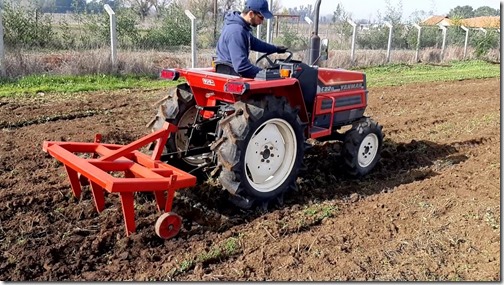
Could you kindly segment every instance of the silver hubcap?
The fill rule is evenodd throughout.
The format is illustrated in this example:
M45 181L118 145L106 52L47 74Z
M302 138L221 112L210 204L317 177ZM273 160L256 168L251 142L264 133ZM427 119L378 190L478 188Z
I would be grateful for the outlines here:
M291 172L295 162L295 158L297 151L297 144L295 132L289 123L282 119L271 119L262 124L253 135L247 147L245 155L245 165L247 172L247 179L250 185L259 192L271 192L278 188L287 178Z
M376 156L378 150L379 142L377 135L373 133L369 133L363 140L360 145L358 153L358 160L359 166L364 168L370 165L373 161Z

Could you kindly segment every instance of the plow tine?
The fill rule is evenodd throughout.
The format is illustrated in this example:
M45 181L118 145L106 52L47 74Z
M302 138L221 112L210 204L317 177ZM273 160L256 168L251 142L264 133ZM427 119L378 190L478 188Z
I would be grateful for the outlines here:
M80 199L81 193L81 186L79 180L78 173L73 169L67 165L65 165L65 169L68 175L71 185L72 190L74 195L77 199Z
M170 186L168 190L168 196L166 200L165 211L166 212L170 212L172 208L173 201L175 193L175 190L173 186L176 182L177 178L176 174L171 176L171 181Z
M105 206L105 204L103 188L94 182L91 182L91 188L95 204L98 213L100 213L104 210Z
M153 191L153 193L154 193L157 206L157 209L160 211L164 211L165 209L166 199L164 193L164 191Z
M130 234L135 232L135 228L136 228L135 224L134 203L134 197L133 193L129 192L121 192L120 195L123 213L124 220L126 227L126 235L129 236Z
M164 211L166 212L170 212L172 207L174 195L175 195L175 190L171 189L170 189L166 192L168 192L168 197L167 197L165 206Z

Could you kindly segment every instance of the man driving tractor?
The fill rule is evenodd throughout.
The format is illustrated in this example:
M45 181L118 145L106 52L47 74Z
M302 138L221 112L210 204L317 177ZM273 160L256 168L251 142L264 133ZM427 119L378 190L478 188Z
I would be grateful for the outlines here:
M254 78L261 69L250 62L249 57L250 50L265 53L283 53L288 49L283 46L275 46L258 39L251 33L252 27L256 27L263 23L264 19L271 19L274 15L269 11L267 0L247 0L241 13L238 11L231 12L226 15L224 25L216 49L217 57L217 61L231 64L235 72L243 77L250 78Z

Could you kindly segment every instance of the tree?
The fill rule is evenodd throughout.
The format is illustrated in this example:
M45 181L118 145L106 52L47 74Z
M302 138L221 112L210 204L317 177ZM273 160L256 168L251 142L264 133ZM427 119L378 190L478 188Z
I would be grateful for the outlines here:
M427 18L431 13L429 13L423 10L415 10L409 17L407 22L409 23L407 24L418 23Z
M402 23L401 22L403 10L402 12L402 1L400 0L398 2L396 5L391 4L390 0L385 0L386 6L386 11L383 20L387 21L394 25Z
M332 20L333 23L339 23L345 21L347 17L346 13L341 3L338 3L336 9L333 13Z
M240 10L244 7L241 7L241 1L239 0L219 0L218 2L218 6L221 7L221 11L219 12L224 15L227 11L234 10Z
M205 0L188 0L190 1L185 0L183 4L181 3L182 7L191 11L198 20L201 23L205 23L208 15L213 12L213 1Z
M482 6L474 10L474 15L475 17L486 16L499 16L500 14L500 9L495 9L488 6Z
M451 18L455 17L466 18L471 18L475 16L475 15L474 11L472 7L468 5L464 5L466 6L458 6L450 10L449 14L448 12L448 17Z
M86 12L89 13L94 14L103 12L104 6L106 4L107 4L115 11L122 7L121 6L120 0L93 0L89 2L88 2L86 6Z
M158 0L124 0L125 3L129 5L134 12L138 14L141 18L142 20L146 18L145 17L149 15L150 10L154 7L157 1Z
M155 1L153 6L156 11L156 15L159 17L161 17L163 15L167 14L168 6L174 2L173 0L158 0L156 1Z

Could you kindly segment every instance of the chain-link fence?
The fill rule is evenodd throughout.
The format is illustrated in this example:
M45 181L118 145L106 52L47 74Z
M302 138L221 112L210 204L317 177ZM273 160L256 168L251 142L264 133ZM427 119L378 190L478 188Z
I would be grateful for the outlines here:
M111 72L110 61L110 29L109 17L105 11L98 13L85 13L59 14L42 13L40 9L33 6L20 6L11 1L3 5L3 16L5 55L5 69L8 77L45 72L66 73ZM118 71L123 72L149 72L168 64L172 66L190 66L191 23L181 5L173 4L156 16L144 18L127 8L116 9L119 62ZM319 36L329 39L329 59L320 65L335 67L366 66L387 63L390 59L386 58L389 30L385 25L359 26L356 33L355 59L350 58L353 27L346 22L341 23L322 23L319 28ZM478 58L500 62L500 30L494 29L483 30L470 29L466 55L464 51L466 32L459 26L448 27L445 45L446 49L441 59L443 34L439 27L423 27L421 32L418 61L425 62L437 62L457 60ZM305 60L312 28L306 23L294 18L279 18L273 24L273 43L287 46L294 51L297 59ZM214 15L211 11L203 14L197 14L197 32L198 60L199 66L209 66L212 54L224 20L224 11ZM414 63L416 58L417 40L418 30L411 25L394 24L390 62ZM262 39L266 38L266 28L261 29Z

